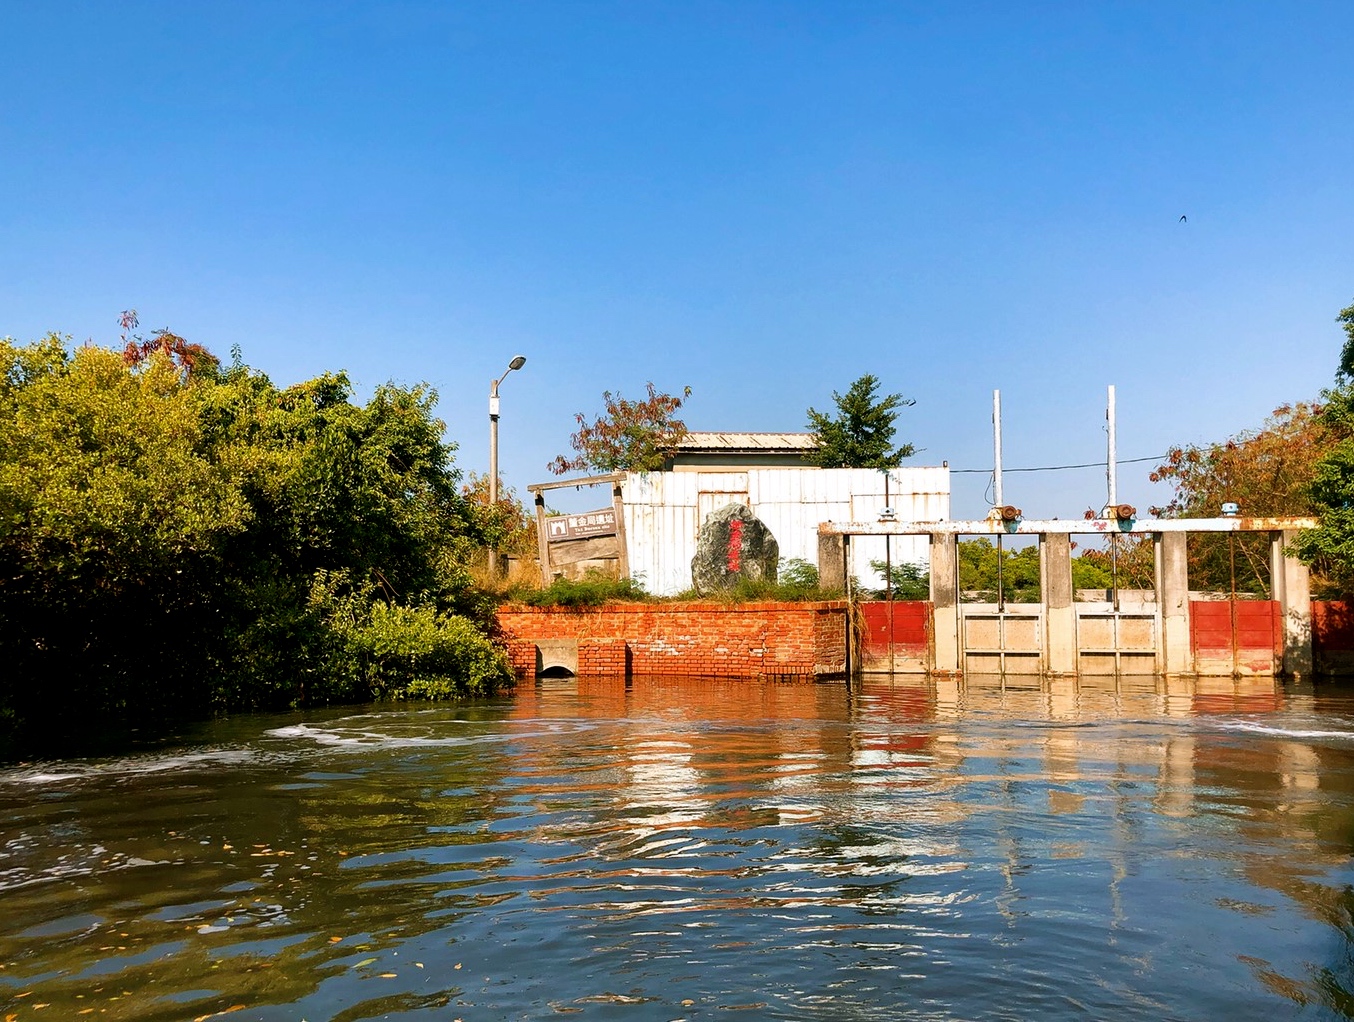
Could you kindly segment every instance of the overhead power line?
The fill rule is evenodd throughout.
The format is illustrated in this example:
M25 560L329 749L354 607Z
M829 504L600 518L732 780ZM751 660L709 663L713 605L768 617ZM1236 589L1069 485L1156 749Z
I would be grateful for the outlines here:
M1003 466L1003 473L1056 471L1097 468L1102 469L1106 467L1106 462L1102 462L1051 466L1007 468ZM1146 462L1165 461L1166 455L1128 459L1120 459L1115 463L1119 465ZM990 467L981 469L956 469L952 467L949 471L953 474L992 474L994 469Z

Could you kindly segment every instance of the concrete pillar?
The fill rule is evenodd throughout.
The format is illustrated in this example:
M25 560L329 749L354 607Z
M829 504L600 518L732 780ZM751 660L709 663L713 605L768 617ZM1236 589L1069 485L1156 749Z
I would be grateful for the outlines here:
M1299 677L1310 675L1313 669L1313 660L1309 570L1307 566L1288 554L1288 547L1298 536L1294 529L1271 534L1271 568L1273 597L1278 602L1283 624L1283 652L1281 670L1284 675Z
M845 536L820 533L818 539L818 564L820 588L828 590L838 590L845 594L846 587Z
M1039 542L1044 623L1044 655L1047 672L1058 674L1070 674L1077 670L1076 614L1071 571L1071 549L1070 536L1066 534L1040 534Z
M958 672L962 669L962 653L959 634L959 605L957 551L957 536L932 534L930 538L930 595L933 608L933 652L931 669L935 671Z
M1190 636L1187 537L1183 532L1154 533L1154 542L1157 600L1160 611L1160 634L1158 644L1158 662L1161 670L1170 675L1193 673L1194 667Z

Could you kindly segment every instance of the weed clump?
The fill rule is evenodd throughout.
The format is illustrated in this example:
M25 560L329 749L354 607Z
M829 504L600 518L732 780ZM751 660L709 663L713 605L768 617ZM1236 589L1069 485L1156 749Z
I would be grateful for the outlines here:
M640 582L632 578L616 578L591 570L582 579L574 580L562 577L554 580L549 586L539 589L513 593L515 599L530 606L543 607L596 607L614 601L633 602L652 602L656 598L648 593Z
M842 599L841 590L821 588L818 568L802 558L781 560L776 581L740 577L730 589L702 595L693 589L678 594L674 599L680 601L706 600L730 603L757 602L804 602Z

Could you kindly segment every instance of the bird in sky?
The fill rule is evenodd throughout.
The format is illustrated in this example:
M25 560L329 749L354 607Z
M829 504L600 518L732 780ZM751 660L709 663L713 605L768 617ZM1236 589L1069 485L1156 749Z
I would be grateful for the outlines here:
M1179 219L1179 222L1187 222L1187 216L1185 215L1181 215Z

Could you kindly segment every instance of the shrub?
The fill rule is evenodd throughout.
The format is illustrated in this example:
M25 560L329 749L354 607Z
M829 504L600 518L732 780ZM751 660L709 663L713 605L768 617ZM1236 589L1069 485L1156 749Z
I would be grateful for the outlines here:
M549 586L538 590L516 593L516 598L529 605L540 607L595 607L614 601L648 601L653 599L640 582L632 578L617 579L596 571L588 571L580 581L559 577Z
M491 694L513 683L513 674L507 656L469 619L425 605L414 606L392 605L374 597L372 588L344 592L345 576L331 575L317 581L310 603L325 616L330 642L326 679L339 690L338 695L379 699L436 698Z

